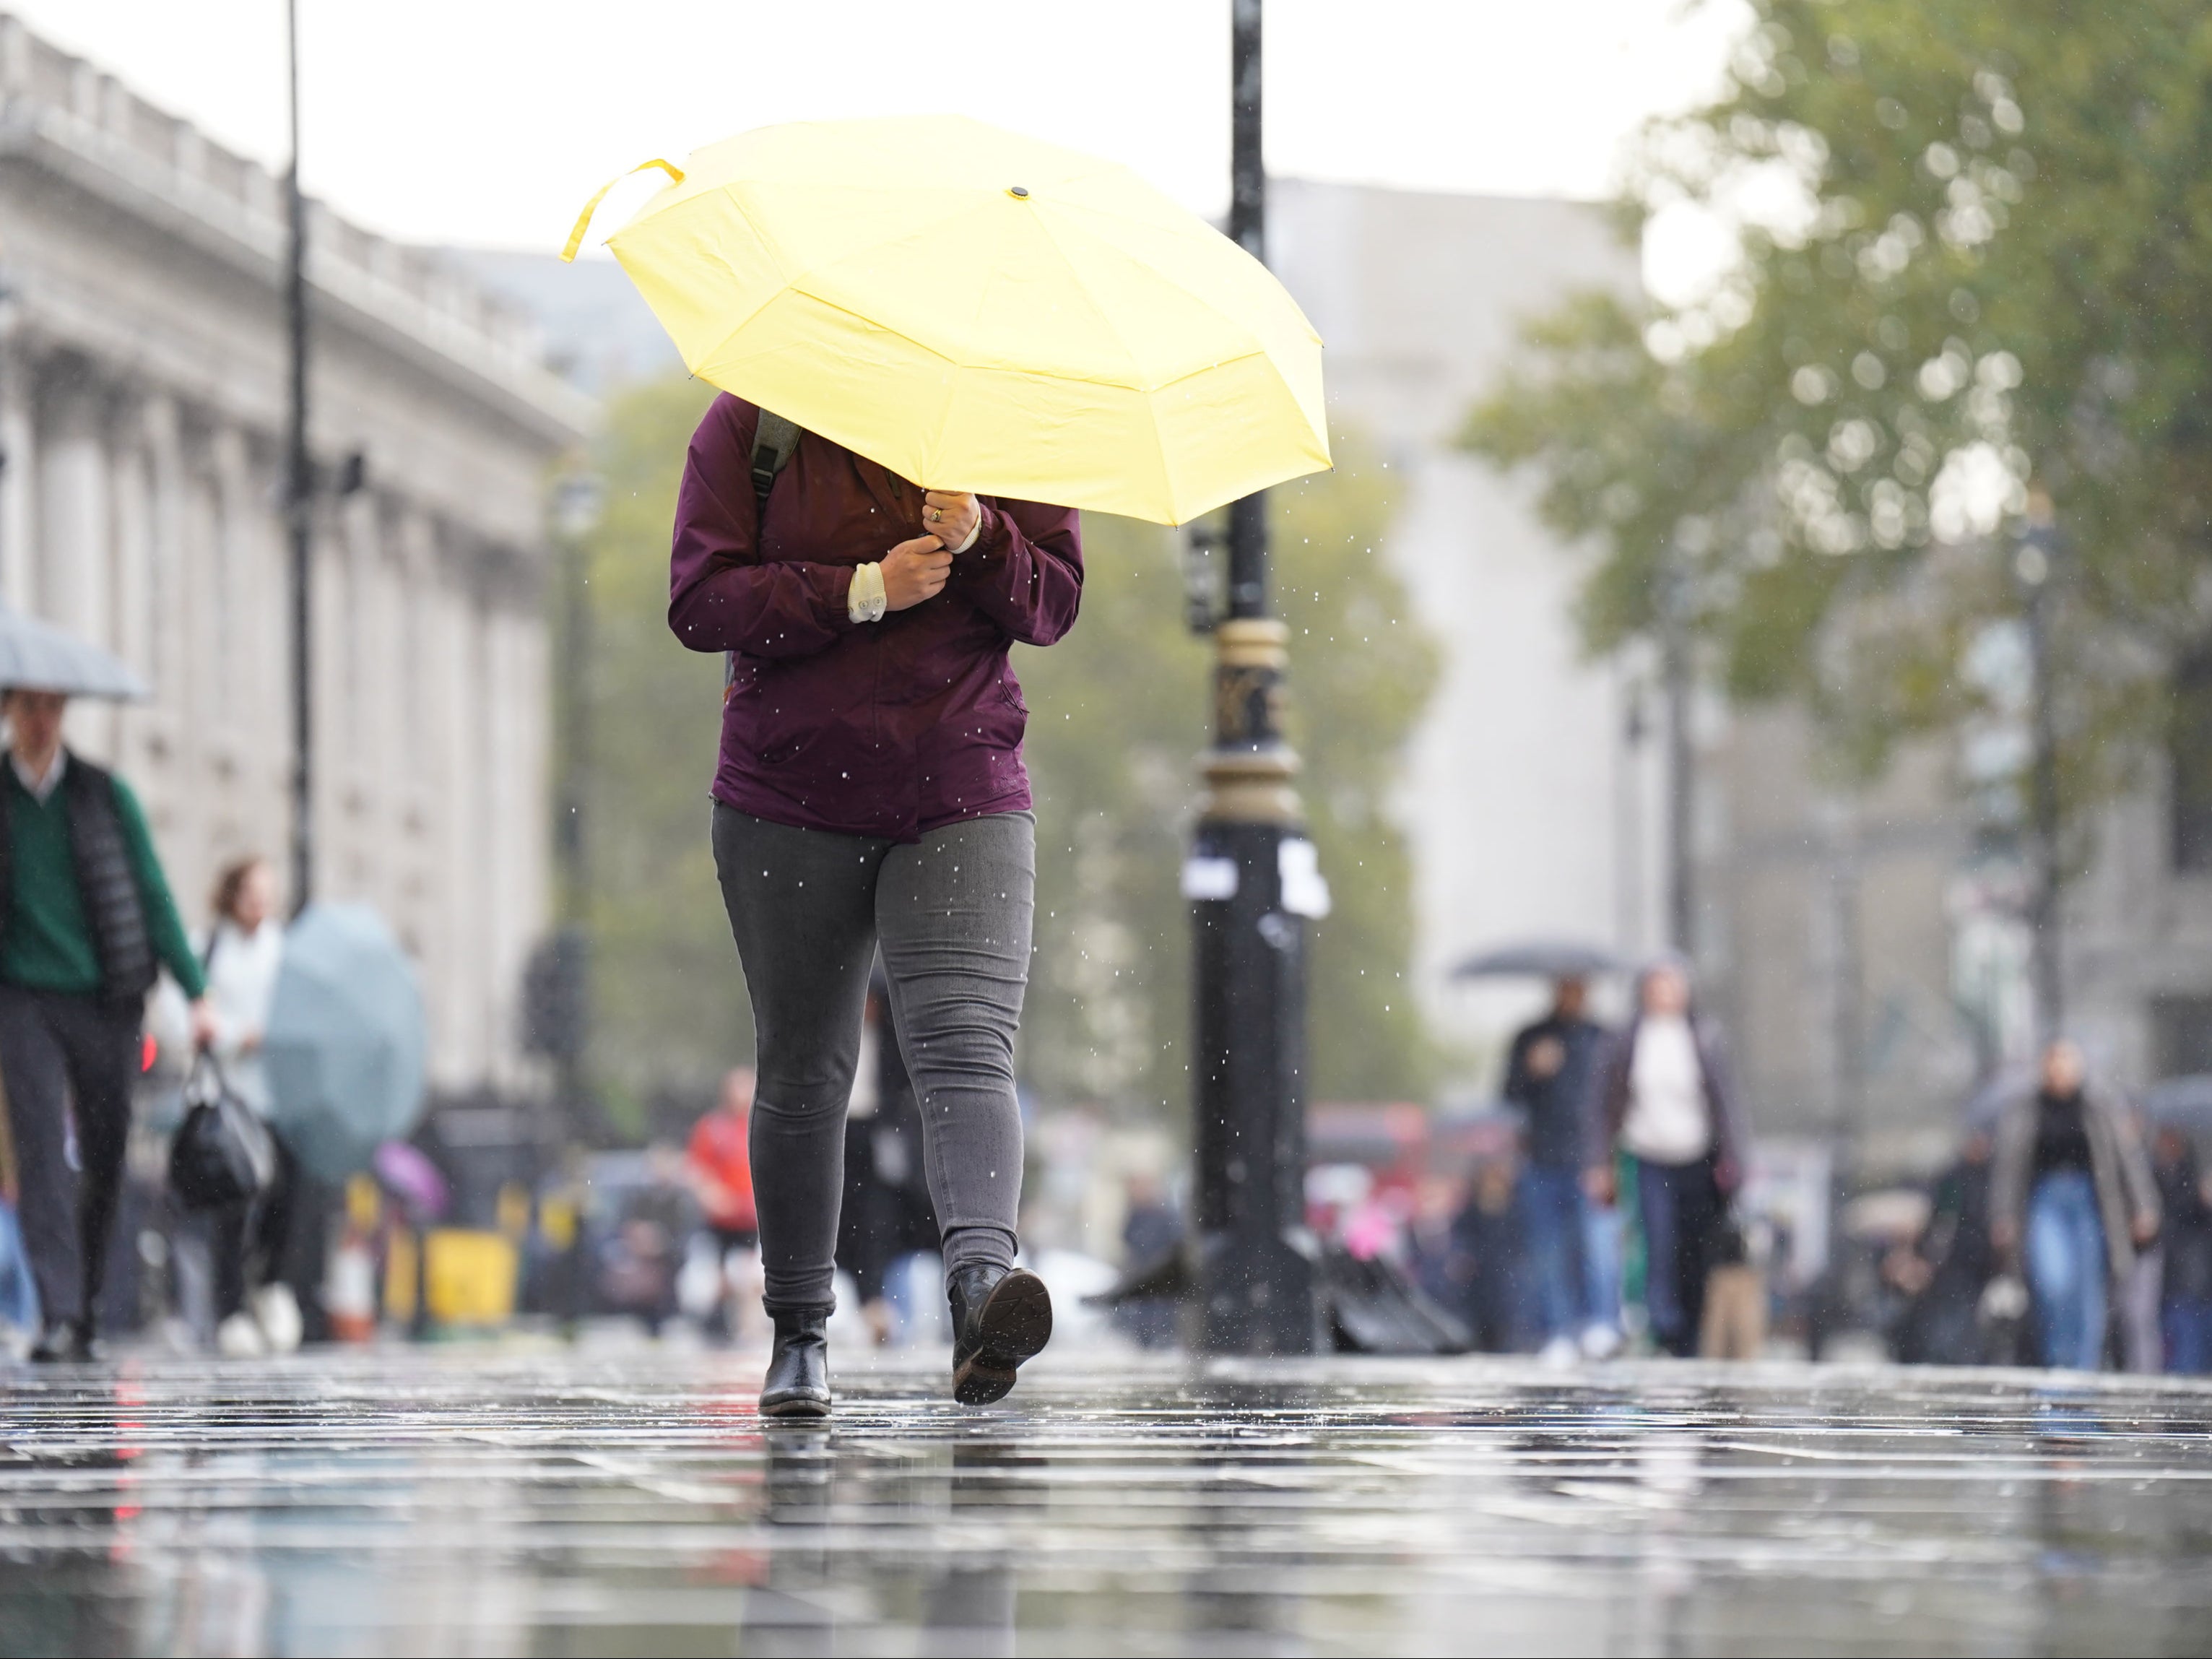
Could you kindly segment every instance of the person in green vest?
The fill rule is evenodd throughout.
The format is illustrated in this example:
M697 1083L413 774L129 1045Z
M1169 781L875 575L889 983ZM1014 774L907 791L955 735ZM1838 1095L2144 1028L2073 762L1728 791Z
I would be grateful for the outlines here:
M191 949L137 798L119 779L68 750L62 741L66 696L20 686L0 694L11 744L0 783L0 1069L17 1158L21 1220L40 1305L43 1326L32 1357L41 1361L82 1362L94 1357L94 1318L121 1180L145 996L165 965L191 1001L193 1041L205 1044L215 1031L200 965Z

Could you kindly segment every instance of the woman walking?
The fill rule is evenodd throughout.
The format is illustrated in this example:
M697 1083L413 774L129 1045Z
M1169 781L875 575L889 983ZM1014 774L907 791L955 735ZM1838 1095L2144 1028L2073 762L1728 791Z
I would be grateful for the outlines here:
M731 653L712 824L717 871L755 1014L758 1080L750 1132L767 1307L775 1337L760 1405L764 1414L822 1417L830 1410L826 1339L843 1170L843 1120L854 1082L872 959L881 948L896 1027L921 1105L924 1164L939 1224L955 1335L953 1393L966 1404L1000 1399L1050 1334L1051 1307L1042 1280L1013 1267L1023 1150L1012 1061L1030 950L1035 826L1021 748L1027 713L1007 657L1012 641L1049 646L1075 622L1083 575L1077 514L1066 509L921 489L851 451L724 394L709 408L691 443L675 518L670 626L689 648Z
M266 1121L273 1109L261 1050L283 957L283 928L276 921L275 873L264 858L249 854L223 867L212 897L213 924L201 947L215 1028L211 1048L232 1090ZM226 1357L246 1358L297 1348L303 1331L299 1297L288 1279L287 1245L293 1220L297 1176L293 1159L272 1128L278 1161L269 1188L252 1202L224 1209L210 1217L210 1244L215 1281L217 1348Z
M2048 1366L2093 1370L2102 1368L2112 1300L2133 1276L2136 1251L2154 1243L2161 1223L2157 1184L2135 1123L2123 1103L2088 1083L2084 1057L2075 1042L2062 1038L2045 1048L2037 1090L2014 1102L2000 1121L1991 1180L1991 1240L2000 1255L2023 1267L2030 1290L2043 1361Z
M1609 1204L1615 1197L1613 1158L1616 1146L1628 1155L1646 1251L1646 1302L1652 1333L1663 1352L1682 1358L1696 1352L1702 1324L1706 1278L1726 1216L1726 1203L1740 1185L1747 1147L1735 1097L1711 1030L1693 1011L1686 964L1669 957L1646 969L1638 986L1638 1012L1614 1046L1601 1076L1597 1127L1588 1178L1592 1196Z

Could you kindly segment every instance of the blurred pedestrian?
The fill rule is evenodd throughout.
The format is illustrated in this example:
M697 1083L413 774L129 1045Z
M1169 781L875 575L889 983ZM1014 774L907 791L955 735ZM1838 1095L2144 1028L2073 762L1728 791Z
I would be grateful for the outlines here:
M1603 1028L1586 1017L1588 987L1584 979L1570 975L1554 982L1553 1006L1544 1017L1516 1034L1510 1051L1503 1095L1526 1117L1526 1157L1522 1171L1522 1208L1528 1229L1526 1259L1529 1286L1547 1357L1557 1361L1572 1357L1578 1346L1595 1357L1615 1346L1617 1310L1596 1300L1598 1265L1589 1245L1590 1200L1583 1182L1589 1138L1592 1085L1607 1036Z
M887 983L879 972L872 978L866 1011L861 1059L846 1124L846 1178L836 1262L852 1276L872 1337L878 1346L887 1345L911 1322L907 1267L913 1256L937 1250L940 1237L923 1170L923 1126L890 1010Z
M1955 1159L1930 1184L1929 1219L1916 1241L1884 1264L1885 1277L1911 1299L1899 1329L1897 1358L1906 1364L1962 1364L2017 1363L2015 1356L1996 1349L1983 1308L1984 1291L1999 1269L1990 1235L1990 1191L1993 1139L1987 1128L1975 1127L1964 1137Z
M2159 1127L2153 1143L2154 1171L2160 1196L2164 1261L2161 1304L2166 1369L2175 1375L2212 1374L2212 1183L2201 1170L2196 1150L2186 1133L2170 1124Z
M16 1354L35 1337L40 1317L37 1295L17 1217L20 1187L4 1101L0 1101L0 1353Z
M276 878L269 862L257 855L234 860L220 872L211 902L212 925L199 945L214 1030L210 1045L233 1091L266 1121L271 1117L271 1100L261 1051L283 957L283 928L276 921ZM295 1224L307 1222L294 1202L300 1183L298 1164L272 1124L276 1161L270 1184L258 1200L212 1212L208 1223L215 1291L217 1349L228 1358L290 1352L301 1341L300 1293L289 1277L298 1267L288 1248Z
M1448 1271L1463 1282L1459 1297L1446 1305L1465 1321L1476 1352L1520 1352L1528 1343L1525 1248L1528 1228L1513 1159L1505 1156L1480 1160L1471 1173L1466 1200L1452 1224L1451 1237L1455 1261Z
M710 1331L724 1338L742 1339L746 1321L739 1286L748 1285L757 1270L758 1227L750 1149L750 1130L757 1081L753 1068L739 1066L725 1073L714 1107L699 1118L690 1137L684 1165L684 1176L696 1200L717 1267L717 1300L708 1318Z
M204 1043L216 1033L201 966L186 938L138 802L125 783L65 748L62 735L68 698L58 693L15 687L0 697L11 738L5 778L0 778L0 1066L19 1166L21 1218L45 1322L33 1358L80 1362L94 1353L94 1321L120 1188L146 995L166 965L190 1001L192 1040Z
M2136 1252L2156 1240L2160 1224L2159 1194L2134 1121L2123 1103L2089 1081L2081 1050L2069 1039L2049 1042L2041 1056L2037 1089L2010 1104L1999 1123L1992 1182L1991 1239L2001 1254L2021 1263L2030 1291L2044 1364L2083 1370L2101 1369L2106 1347L2109 1310L2134 1273Z
M954 1395L971 1405L1000 1398L1050 1334L1050 1302L1042 1279L1014 1266L1024 1150L1012 1059L1031 952L1036 827L1020 748L1027 716L1008 656L1013 642L1049 646L1074 623L1083 582L1078 515L1070 510L918 487L818 434L802 433L727 394L714 402L693 438L676 512L669 623L687 647L731 653L712 831L717 868L754 1012L761 1083L751 1127L768 1306L776 1336L760 1404L769 1414L823 1416L831 1408L827 1358L844 1136L870 969L880 945L897 1028L921 1103L924 1164L940 1224L954 1334Z
M1627 1154L1645 1249L1645 1301L1653 1334L1663 1352L1685 1358L1695 1352L1702 1321L1705 1284L1730 1200L1740 1188L1747 1147L1733 1090L1713 1030L1692 1006L1688 967L1681 959L1668 956L1647 969L1638 982L1637 1016L1612 1047L1601 1071L1586 1178L1592 1198L1608 1204L1616 1198L1613 1157L1616 1146Z
M1182 1215L1169 1200L1164 1183L1155 1170L1140 1170L1129 1175L1124 1184L1125 1209L1121 1237L1122 1269L1125 1278L1163 1267L1182 1245L1185 1230ZM1170 1297L1137 1297L1115 1305L1113 1317L1115 1327L1144 1348L1153 1349L1173 1346L1176 1337L1176 1304Z

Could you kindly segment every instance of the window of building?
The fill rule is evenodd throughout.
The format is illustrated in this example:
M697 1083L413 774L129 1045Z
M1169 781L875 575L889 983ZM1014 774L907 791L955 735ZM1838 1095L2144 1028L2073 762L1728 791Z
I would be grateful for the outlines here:
M2212 873L2212 650L2199 650L2185 659L2176 677L2172 721L2170 732L2172 861L2177 872Z

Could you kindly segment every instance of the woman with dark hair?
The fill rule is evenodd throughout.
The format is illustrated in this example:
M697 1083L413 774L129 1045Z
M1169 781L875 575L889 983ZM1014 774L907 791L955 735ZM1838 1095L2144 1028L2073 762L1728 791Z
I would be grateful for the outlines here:
M1077 514L1067 509L921 488L853 452L725 394L713 403L691 442L675 517L669 623L688 648L730 653L711 831L718 874L755 1014L758 1082L750 1133L767 1308L775 1336L760 1404L764 1414L821 1417L831 1409L826 1340L843 1176L844 1119L854 1081L871 963L880 948L896 1030L921 1103L923 1166L939 1224L955 1335L953 1394L967 1404L999 1399L1049 1336L1052 1310L1042 1280L1013 1267L1023 1152L1012 1059L1030 954L1035 823L1021 750L1027 712L1008 659L1011 644L1051 645L1075 622L1083 578Z
M1608 1205L1615 1200L1615 1147L1627 1155L1645 1244L1647 1309L1654 1337L1664 1352L1683 1358L1696 1352L1703 1318L1705 1283L1727 1218L1727 1203L1741 1185L1747 1146L1733 1090L1713 1031L1693 1010L1687 963L1670 956L1647 968L1639 982L1638 1012L1611 1049L1600 1079L1595 1132L1587 1177L1592 1197Z
M283 927L276 921L275 875L266 859L251 854L229 861L219 874L211 901L212 926L199 943L215 1027L209 1046L233 1091L266 1120L272 1108L261 1051L283 955ZM295 1185L294 1163L272 1130L279 1153L270 1187L254 1202L217 1212L209 1221L219 1352L240 1358L295 1349L301 1340L302 1321L298 1296L286 1279L286 1247L292 1220Z

